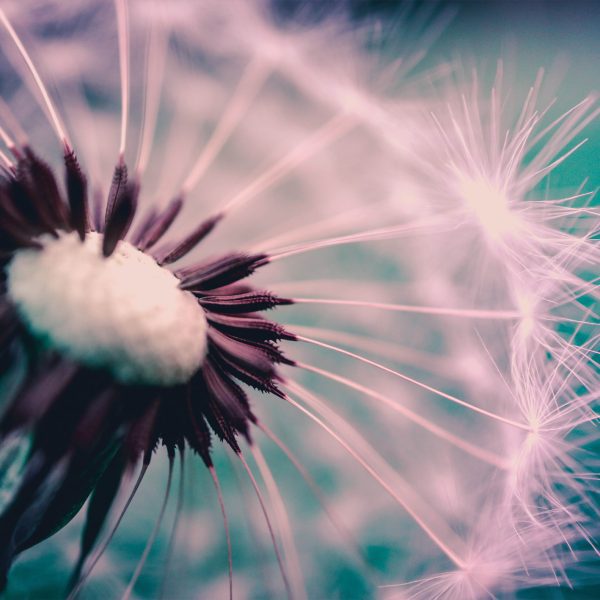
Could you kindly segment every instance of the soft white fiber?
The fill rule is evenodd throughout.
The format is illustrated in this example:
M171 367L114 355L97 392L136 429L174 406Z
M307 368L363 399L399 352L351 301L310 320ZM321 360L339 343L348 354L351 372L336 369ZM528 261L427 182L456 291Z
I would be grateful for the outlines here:
M206 352L206 320L204 312L191 294L178 289L178 278L128 243L121 240L110 258L104 258L101 251L102 235L92 232L81 242L76 233L62 234L57 238L45 235L41 240L43 250L30 249L18 251L8 268L8 288L10 297L34 335L44 339L49 346L85 365L107 368L120 382L141 384L170 385L186 382L202 363Z

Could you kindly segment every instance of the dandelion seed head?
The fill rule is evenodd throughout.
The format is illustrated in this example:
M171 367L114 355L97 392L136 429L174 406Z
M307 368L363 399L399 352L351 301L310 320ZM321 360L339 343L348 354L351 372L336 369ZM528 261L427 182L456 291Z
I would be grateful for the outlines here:
M114 253L108 258L102 256L102 234L90 232L82 244L76 233L62 233L56 238L46 235L41 241L43 249L22 249L16 253L8 269L8 284L9 296L32 332L46 342L50 349L57 350L85 365L107 368L120 382L141 384L172 385L187 381L200 366L206 353L206 320L204 312L190 293L178 289L179 280L169 271L159 266L152 257L143 253L126 241L120 241Z
M581 547L595 530L590 457L583 456L598 399L594 328L597 252L597 217L582 191L564 199L546 178L568 155L594 111L588 100L546 126L538 79L515 115L499 78L486 96L475 73L464 87L445 89L447 64L422 74L421 57L443 23L429 8L401 11L399 24L364 20L335 2L311 14L311 3L258 0L118 0L114 2L38 0L34 7L8 0L4 9L49 91L45 103L8 31L0 31L5 102L15 116L0 113L0 123L17 142L3 144L5 170L0 192L0 277L0 356L16 373L0 433L35 435L38 449L0 511L0 580L17 556L61 527L80 507L81 471L91 471L82 545L66 547L79 587L95 576L128 594L143 594L155 555L164 560L169 598L197 592L208 597L226 597L226 580L211 556L226 534L234 596L263 595L298 597L347 596L326 556L337 543L341 556L359 546L382 577L368 583L395 582L390 597L469 600L516 594L521 588L563 584L573 563L570 544ZM147 550L171 536L166 554L144 551L136 568L107 545L119 526L137 543L150 532L146 512L156 491L161 445L170 461L165 494ZM53 104L73 152L59 159L60 127L44 118ZM144 462L130 497L137 503L120 524L132 467ZM305 480L324 510L315 513L291 476ZM108 257L103 247L110 222L122 233ZM239 461L256 481L257 503L246 492ZM96 518L98 529L116 524L85 546ZM95 464L116 445L119 453L107 466ZM259 551L268 529L274 553ZM64 169L80 186L59 185ZM217 490L209 513L209 471ZM13 447L0 443L0 468ZM115 492L115 506L97 507ZM252 561L238 560L251 544ZM441 84L439 104L430 93ZM223 463L229 448L233 471Z
M523 225L515 212L511 210L510 203L505 192L483 177L474 179L458 176L458 194L463 200L467 208L473 215L480 225L484 233L491 243L507 242L513 237L519 236L523 231Z
M515 333L514 343L521 346L525 346L539 328L538 314L540 301L535 295L533 291L515 285L515 289L513 293L516 305L521 316L517 325Z

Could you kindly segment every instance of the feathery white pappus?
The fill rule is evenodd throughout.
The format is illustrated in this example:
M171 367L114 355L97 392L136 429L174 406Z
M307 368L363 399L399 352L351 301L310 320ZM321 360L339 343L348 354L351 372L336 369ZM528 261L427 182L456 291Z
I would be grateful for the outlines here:
M206 353L207 325L204 312L189 292L178 289L179 281L171 272L159 266L152 258L125 241L120 241L112 255L106 259L101 253L102 235L90 232L82 244L74 231L55 238L48 236L41 240L42 250L24 249L16 253L7 270L8 296L32 331L49 347L58 349L67 356L86 365L106 368L122 383L169 385L187 382L200 366Z

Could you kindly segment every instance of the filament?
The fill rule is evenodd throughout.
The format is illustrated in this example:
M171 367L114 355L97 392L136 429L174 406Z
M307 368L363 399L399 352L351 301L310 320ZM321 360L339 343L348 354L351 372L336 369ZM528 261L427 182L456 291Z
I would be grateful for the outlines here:
M291 575L291 585L293 592L293 597L296 599L306 598L306 594L305 589L300 562L294 540L285 504L282 498L275 480L261 451L256 445L251 445L250 448L265 484L276 514L282 540L286 561L290 565Z
M13 133L14 137L18 139L21 146L27 145L27 136L15 116L6 102L0 97L0 116L8 128ZM13 154L17 152L15 140L8 135L6 130L0 127L0 137Z
M152 141L155 132L160 102L162 82L164 78L167 51L168 34L160 28L160 33L156 33L156 28L152 19L150 26L150 31L148 35L148 44L146 56L146 84L144 88L144 95L142 125L141 137L137 161L137 173L139 178L145 171L152 147Z
M315 132L287 154L273 164L225 205L223 212L230 212L244 203L263 192L286 176L319 151L349 131L354 125L356 121L348 114L342 113L334 116Z
M256 425L272 442L278 446L292 464L309 487L338 533L353 550L360 561L361 565L372 572L372 568L367 562L361 551L359 544L337 516L333 510L316 482L287 445L269 428L263 423L259 421Z
M410 410L396 403L388 398L353 381L341 376L314 366L303 363L297 363L297 366L306 370L317 374L361 392L370 397L382 402L384 404L434 435L476 458L493 466L506 471L510 466L508 461L470 443L438 426Z
M263 251L268 252L270 247L275 247L276 245L289 244L292 242L301 240L310 235L312 238L315 234L324 235L330 235L339 231L346 226L364 225L366 219L371 218L374 210L376 213L379 207L370 205L368 211L361 209L348 210L341 214L335 214L329 217L316 222L312 222L299 227L293 228L296 223L294 219L290 220L290 226L282 227L283 232L269 239L259 241L251 247L251 251Z
M180 474L177 499L176 503L174 520L169 538L166 554L164 561L164 573L159 596L160 599L164 598L169 569L173 553L184 500L185 480L185 454L182 446L179 453L180 459Z
M12 169L14 166L14 164L4 152L0 150L0 160L2 160L5 164L5 165L8 169Z
M5 145L13 154L16 149L16 146L14 141L3 127L0 126L0 137Z
M245 69L244 73L225 110L202 152L182 185L181 191L182 195L187 195L195 186L221 150L223 146L245 113L269 74L269 70L265 62L255 57Z
M465 563L418 514L410 505L416 503L424 506L423 502L414 500L410 503L396 492L375 469L360 456L357 451L323 421L289 396L285 395L285 399L293 406L302 412L316 423L338 442L401 507L408 513L428 536L449 559L461 569L465 567ZM359 435L355 434L356 439L360 441L362 446L366 446L372 455L381 461L395 478L399 480L399 476ZM314 397L297 384L288 381L286 386L306 401ZM336 415L339 421L344 422L340 417Z
M299 304L313 304L343 306L353 306L379 309L400 312L432 315L461 317L477 319L512 320L521 318L522 314L518 311L504 310L468 309L433 307L383 303L353 300L328 299L314 298L293 298L293 302Z
M114 536L132 501L147 471L149 464L144 461L138 477L130 494L127 499L125 504L110 532L97 553L92 560L88 569L75 586L66 600L75 600L79 592L91 574L94 568L104 553Z
M70 149L70 143L66 133L61 123L54 105L40 76L30 56L19 37L6 16L4 10L0 7L0 20L12 39L34 80L36 86L41 94L43 101L43 105L48 111L53 128L60 142L68 149Z
M255 478L245 459L241 453L237 455L245 469L249 477L262 510L279 567L288 598L292 597L291 589L284 564L281 556L268 513L262 494Z
M478 407L417 380L397 371L384 366L376 362L349 351L343 349L314 339L301 336L296 336L298 340L313 344L345 355L375 367L408 382L459 405L498 421L526 431L530 431L529 426L501 416Z
M122 596L122 600L128 600L130 597L147 559L149 553L154 543L160 529L170 494L173 470L173 460L172 456L169 456L169 460L168 475L165 493L159 514L150 536L147 541L145 548L127 588Z
M390 358L397 362L410 365L422 371L431 372L452 379L458 379L464 377L456 368L456 364L440 355L431 354L411 348L404 347L394 343L380 339L317 327L302 326L294 325L294 333L304 333L310 335L316 335L331 342L345 344L381 357Z
M273 251L269 256L269 263L280 259L324 248L357 243L362 243L366 241L379 241L399 238L402 234L423 233L432 233L437 231L436 226L440 226L440 231L444 231L453 227L448 224L448 214L443 219L441 215L418 220L414 223L405 224L388 227L374 229L352 234L304 243L294 246Z
M210 466L209 470L216 490L226 536L227 551L228 559L229 592L229 598L232 600L233 596L233 563L231 537L228 519L226 510L221 486L214 466Z
M121 124L120 137L119 156L124 158L129 112L130 77L129 68L129 40L130 36L127 0L114 0L117 20L119 56L119 64L121 88Z

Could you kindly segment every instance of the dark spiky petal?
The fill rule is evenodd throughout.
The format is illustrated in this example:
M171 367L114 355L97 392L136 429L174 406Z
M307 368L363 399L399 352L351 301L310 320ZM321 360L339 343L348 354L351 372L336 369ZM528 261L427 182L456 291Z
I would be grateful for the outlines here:
M33 192L28 183L28 178L26 170L26 166L24 162L19 162L17 173L14 178L8 180L6 185L7 193L10 197L13 205L18 212L21 219L27 223L30 235L37 236L46 233L55 234L55 229L53 221L46 210L43 201L34 197Z
M38 365L36 371L29 374L29 379L3 415L0 421L0 434L5 435L24 426L32 426L42 417L78 372L79 367L74 363L56 356L51 356L46 358L45 362Z
M294 366L296 362L286 357L282 350L275 344L269 341L252 341L251 345L258 349L259 347L265 355L275 364L284 364L290 366Z
M40 159L37 156L29 147L25 147L25 158L23 162L24 168L22 173L27 175L28 184L30 188L33 198L35 198L39 212L45 214L48 223L55 229L63 229L69 226L69 220L67 208L60 194L56 180L52 171L48 165Z
M86 516L86 520L82 533L79 557L70 579L67 591L70 592L79 580L84 563L95 545L104 525L120 485L125 465L122 452L117 452L100 478L92 493Z
M29 460L19 488L9 505L5 507L0 518L0 538L2 542L0 546L0 589L4 588L11 565L23 544L35 533L35 529L43 513L50 503L56 492L58 481L63 477L66 465L64 461L48 461L38 452L32 455Z
M34 239L22 233L9 222L6 221L0 225L0 251L11 253L21 248L41 248L41 244Z
M36 421L35 436L35 448L39 448L46 457L61 457L76 447L83 447L82 440L80 433L82 421L87 420L89 425L94 427L96 434L108 426L106 418L100 421L89 418L91 414L98 410L96 406L101 406L109 399L113 398L113 403L117 403L112 392L114 383L110 374L104 371L79 366L71 375L66 384L56 391L47 409ZM59 430L61 435L56 435Z
M6 374L12 368L15 357L15 351L22 328L22 327L15 310L9 303L3 302L0 298L0 378ZM0 289L3 283L0 280Z
M220 351L230 357L236 362L245 366L254 372L270 378L274 372L274 366L272 358L269 353L265 351L260 342L243 339L237 339L223 333L213 328L209 329L209 340L218 347Z
M200 411L195 409L192 400L192 392L194 387L191 383L187 388L185 399L187 411L186 418L189 425L186 429L186 438L191 448L198 453L208 467L212 467L212 461L210 453L211 445L211 435L204 416Z
M7 302L0 301L0 352L8 344L15 334L19 324L18 316L12 305Z
M170 455L174 456L177 449L183 450L187 438L190 431L189 427L190 423L189 419L187 401L189 394L189 384L175 386L161 391L161 398L155 423L154 437L153 444L156 445L161 440Z
M248 421L251 416L248 399L244 391L236 384L212 361L208 360L203 366L202 373L208 391L218 404L227 420L233 425L236 430L246 435L248 431Z
M120 160L115 167L111 184L108 195L105 214L105 224L109 223L116 208L118 200L125 191L128 181L128 169L124 161Z
M150 249L159 241L168 230L173 223L183 207L183 197L177 197L171 201L167 207L162 212L155 216L152 222L148 227L146 231L139 241L138 246L143 251Z
M0 184L0 232L9 237L13 240L17 240L25 247L33 243L32 238L36 232L23 216L15 205L8 192L10 186L6 180ZM1 184L7 184L7 189Z
M136 184L128 184L119 195L115 202L114 207L107 219L104 232L102 252L105 257L110 256L115 249L118 242L125 237L133 220L137 206L137 200L139 189Z
M109 435L98 436L93 445L82 452L74 454L65 454L58 458L44 452L42 448L37 449L29 461L25 478L15 498L0 518L0 534L6 543L1 558L0 568L8 568L16 556L24 550L44 540L67 524L77 513L97 484L118 450L118 444L111 432L105 432Z
M197 415L196 403L202 406L202 413L213 431L221 441L225 441L236 453L240 453L240 448L236 438L236 431L233 425L224 415L219 402L212 396L207 387L203 377L200 375L192 380L192 404Z
M122 402L110 376L106 372L80 367L66 371L61 361L54 368L54 378L46 374L45 379L55 385L42 388L39 380L36 395L31 387L28 392L32 400L39 399L41 406L29 404L29 418L34 411L38 415L33 422L29 422L33 435L31 451L22 482L13 498L0 517L0 534L5 546L0 555L0 574L8 568L18 553L50 536L73 518L95 487L114 455L121 446L119 439L123 434L118 424L124 423ZM19 405L21 412L26 407Z
M65 163L67 196L70 210L70 225L76 231L83 242L86 232L89 231L89 222L87 192L87 181L81 170L76 157L73 151L69 151L65 155L64 159Z
M93 403L90 404L84 414L79 418L72 437L71 444L72 449L87 452L97 444L97 440L107 435L111 437L115 434L111 427L107 431L107 424L113 422L115 418L114 411L119 409L116 408L118 394L117 389L111 386L96 397Z
M0 227L0 252L11 254L21 248L41 248L41 244L27 235L23 234L9 222L4 222Z
M268 291L254 290L231 294L199 295L198 301L205 309L219 313L232 314L247 313L268 310L277 306L294 304L292 300L278 297Z
M205 220L190 234L183 241L179 243L173 248L157 254L157 262L162 265L172 264L187 254L201 242L214 228L222 219L224 215L218 214Z
M235 337L242 336L251 340L262 341L270 340L274 341L283 339L293 341L297 339L295 335L289 332L282 326L267 320L259 316L243 314L239 315L230 315L215 313L209 313L208 318L211 325L224 332L229 333Z
M228 373L240 381L262 392L275 394L281 397L281 393L274 381L275 377L274 370L260 372L253 368L243 361L224 352L216 344L211 347L210 360L220 367L222 371Z
M139 417L135 419L130 427L124 444L127 458L129 464L134 464L140 455L144 455L144 461L148 462L150 456L156 445L157 439L156 433L157 423L157 419L161 405L158 393L155 392L146 399L145 405Z
M222 287L248 277L259 267L269 262L266 254L256 254L250 255L242 253L233 253L219 259L199 264L177 272L177 275L182 279L180 288L190 291L206 291Z
M76 515L100 480L102 475L117 453L118 449L118 441L114 439L108 440L104 436L86 452L82 452L70 457L66 471L64 477L57 486L56 493L42 514L32 534L20 544L17 550L20 552L46 539L61 529Z

